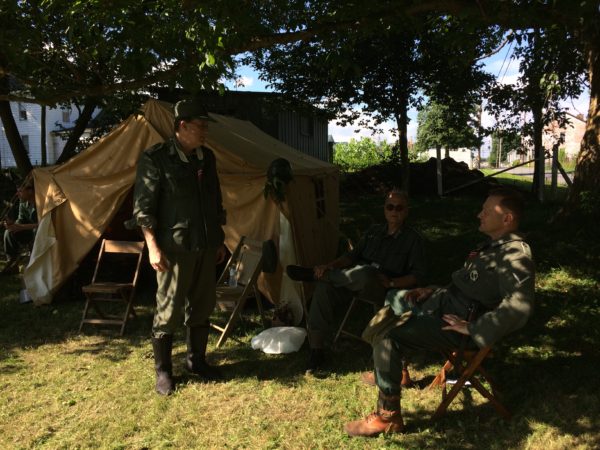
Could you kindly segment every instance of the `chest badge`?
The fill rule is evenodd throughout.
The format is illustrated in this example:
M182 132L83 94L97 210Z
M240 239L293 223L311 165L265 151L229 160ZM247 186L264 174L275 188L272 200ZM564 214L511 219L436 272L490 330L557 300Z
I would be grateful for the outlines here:
M469 274L469 276L470 280L474 282L478 280L479 274L477 270L472 270Z

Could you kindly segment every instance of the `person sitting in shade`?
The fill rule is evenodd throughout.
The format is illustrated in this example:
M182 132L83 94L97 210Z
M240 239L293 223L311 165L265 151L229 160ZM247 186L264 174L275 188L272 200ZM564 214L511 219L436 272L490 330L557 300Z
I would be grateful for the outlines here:
M533 310L534 302L535 269L530 248L518 230L524 208L521 196L514 191L506 188L499 188L490 192L478 216L480 222L479 230L490 238L470 253L463 267L453 273L448 287L436 289L428 288L413 289L404 294L402 308L407 309L412 304L410 317L403 324L393 327L374 343L373 350L376 383L379 391L376 411L365 418L347 423L344 428L350 436L376 436L382 433L402 433L404 426L400 404L401 387L400 383L404 359L413 351L432 350L436 351L460 349L463 337L467 335L465 348L475 349L493 345L507 334L524 326Z
M17 189L17 195L20 200L17 219L13 221L9 219L5 219L4 246L7 260L2 273L7 274L15 273L18 271L17 262L20 248L31 244L35 236L35 231L38 225L37 213L35 206L35 192L33 182L27 182Z
M348 304L353 296L357 294L374 301L379 305L383 305L387 290L392 289L405 289L421 284L425 276L425 261L423 240L415 230L405 224L408 213L408 196L404 191L394 190L386 194L383 207L386 223L372 226L364 234L354 249L328 263L311 268L290 265L286 269L288 276L294 281L317 281L308 315L308 336L311 350L307 369L308 373L322 369L327 363L325 351L326 342L332 338L335 318L342 304Z

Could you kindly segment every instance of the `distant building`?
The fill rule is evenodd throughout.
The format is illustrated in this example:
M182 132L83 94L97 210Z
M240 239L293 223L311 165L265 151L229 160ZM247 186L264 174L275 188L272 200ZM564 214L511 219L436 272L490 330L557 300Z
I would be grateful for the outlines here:
M36 104L17 102L10 102L11 110L24 145L29 155L30 161L34 166L42 164L41 137L41 106ZM66 141L61 130L72 128L79 115L77 108L73 106L69 108L47 108L46 115L46 146L47 164L54 164L62 152ZM6 136L3 124L0 121L0 167L4 168L16 166L12 152Z
M567 113L571 123L565 127L559 127L557 123L554 122L545 127L542 140L544 148L550 151L560 138L561 134L564 134L564 142L559 145L559 149L564 149L566 158L571 159L576 159L579 153L581 144L586 128L586 121L583 115L574 115Z
M318 109L308 105L304 107L302 112L296 112L283 102L280 94L264 92L232 91L226 91L222 96L217 93L197 95L206 104L208 111L249 121L266 133L292 147L304 153L324 161L332 162L332 147L328 141L328 119ZM170 91L158 90L158 99L173 103L186 95L180 91Z
M473 150L466 148L460 148L456 150L451 150L449 153L450 158L451 158L458 162L463 162L467 164L470 170L476 166L475 152ZM436 149L428 149L427 152L429 158L436 158L437 154ZM446 152L443 147L441 150L442 159L445 156Z
M542 139L542 144L545 150L550 152L563 133L564 135L564 142L559 145L559 149L564 149L565 157L570 160L575 160L579 153L580 147L586 128L586 121L583 115L575 115L567 113L571 123L565 127L560 127L554 122L545 127ZM525 162L533 159L533 147L529 146L525 153L520 153L514 150L507 154L507 163L510 165L520 162Z

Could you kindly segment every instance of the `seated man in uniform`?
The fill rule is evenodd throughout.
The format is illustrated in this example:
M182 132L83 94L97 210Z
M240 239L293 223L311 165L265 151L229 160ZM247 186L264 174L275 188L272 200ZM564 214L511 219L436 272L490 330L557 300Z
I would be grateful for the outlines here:
M373 344L376 383L379 390L377 410L364 419L347 423L345 427L347 433L352 436L375 436L381 433L402 432L403 426L400 404L402 362L410 351L421 350L450 350L459 348L464 335L468 336L467 347L474 349L492 345L507 334L524 326L533 310L534 298L534 265L530 249L518 229L523 209L523 201L519 194L507 188L499 188L490 192L478 216L480 221L479 230L491 238L469 254L464 266L452 274L452 281L448 287L439 289L419 288L407 292L404 297L407 304L413 303L411 317L403 324L395 327ZM472 310L478 312L470 322L466 320Z
M386 223L375 225L368 229L354 249L329 263L311 268L304 268L297 266L287 266L287 273L291 279L299 281L317 281L308 316L308 328L311 351L307 372L311 372L322 368L326 362L324 353L325 341L331 338L335 315L341 303L349 303L353 295L359 292L367 298L383 305L387 289L398 288L402 289L420 285L425 275L425 262L423 241L418 233L404 224L408 214L408 197L405 192L393 190L385 196L384 211Z
M4 246L7 257L6 265L2 272L4 274L16 273L19 269L16 265L20 247L28 245L33 241L35 233L38 223L35 205L35 194L33 182L27 182L17 189L17 195L20 200L17 219L13 221L9 219L5 220Z

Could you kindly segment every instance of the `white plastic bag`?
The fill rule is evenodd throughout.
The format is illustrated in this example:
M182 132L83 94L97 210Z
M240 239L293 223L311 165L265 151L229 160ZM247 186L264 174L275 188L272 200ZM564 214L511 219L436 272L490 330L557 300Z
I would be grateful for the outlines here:
M256 350L259 349L268 354L283 354L298 351L302 345L306 337L307 333L304 328L296 327L275 327L264 330L256 336L252 338L251 343L252 348Z

